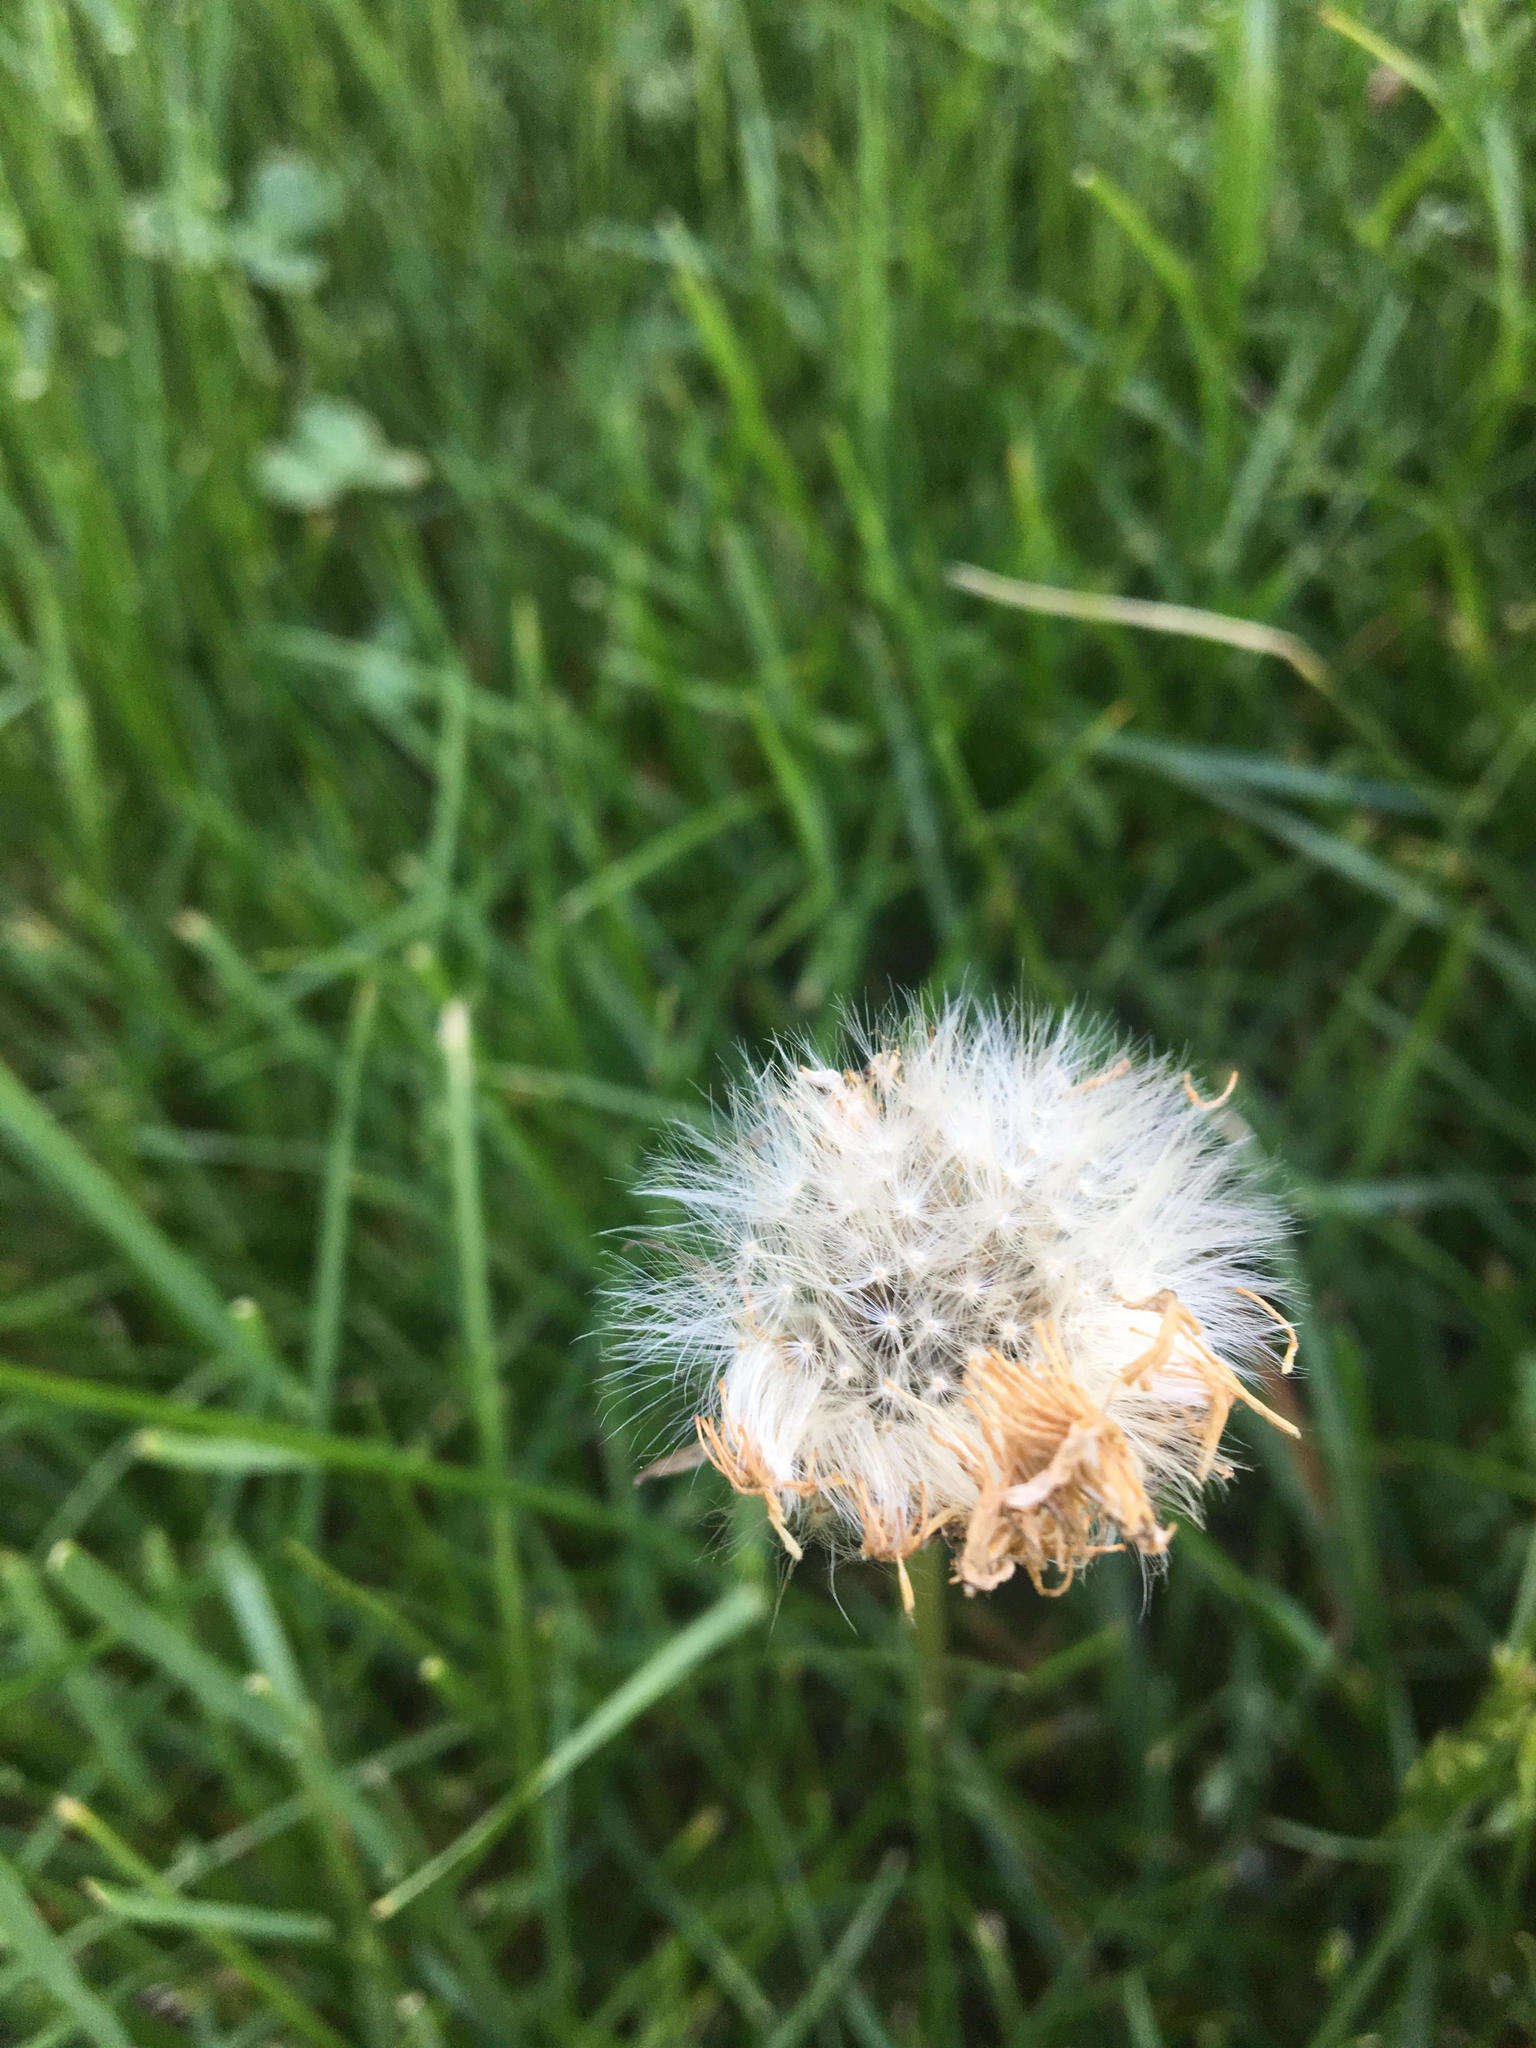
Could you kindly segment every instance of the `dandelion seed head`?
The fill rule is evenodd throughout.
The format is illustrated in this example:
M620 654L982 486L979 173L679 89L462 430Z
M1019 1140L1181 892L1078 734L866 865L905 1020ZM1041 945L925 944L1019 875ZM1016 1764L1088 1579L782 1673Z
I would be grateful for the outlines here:
M849 1033L848 1065L836 1069L781 1047L737 1090L713 1133L678 1136L646 1186L676 1213L646 1233L609 1295L610 1347L642 1381L675 1380L704 1452L741 1491L760 1493L787 1548L811 1528L866 1555L900 1560L942 1530L967 1591L985 1590L1024 1568L1041 1590L1059 1591L1094 1554L1121 1546L1160 1557L1172 1532L1165 1515L1194 1513L1232 1405L1264 1408L1247 1384L1289 1328L1267 1300L1285 1217L1264 1189L1251 1150L1164 1059L1133 1055L1104 1029L962 999L932 1012L917 1005Z

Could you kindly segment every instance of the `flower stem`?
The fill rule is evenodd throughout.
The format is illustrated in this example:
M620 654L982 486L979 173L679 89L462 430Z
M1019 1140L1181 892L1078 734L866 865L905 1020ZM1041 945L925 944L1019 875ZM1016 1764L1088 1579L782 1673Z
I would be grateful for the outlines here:
M911 1643L909 1739L910 1790L918 1850L916 1881L924 1947L925 2048L950 2048L959 2041L957 1982L949 1922L939 1769L945 1735L946 1559L942 1545L932 1541L911 1559L909 1567L915 1603Z

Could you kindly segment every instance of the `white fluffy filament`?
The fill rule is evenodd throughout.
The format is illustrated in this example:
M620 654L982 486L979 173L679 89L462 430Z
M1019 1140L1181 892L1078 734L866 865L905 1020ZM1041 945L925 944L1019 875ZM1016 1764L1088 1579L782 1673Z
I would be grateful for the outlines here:
M1060 1591L1093 1555L1126 1545L1155 1558L1173 1534L1164 1514L1194 1511L1233 1404L1245 1403L1294 1435L1294 1426L1255 1399L1243 1377L1291 1327L1265 1297L1285 1217L1261 1188L1240 1129L1163 1060L1138 1057L1099 1028L961 1000L932 1013L917 1005L855 1033L847 1067L831 1069L783 1047L740 1089L712 1133L680 1135L646 1187L680 1213L646 1232L610 1296L610 1333L629 1370L682 1383L698 1448L738 1490L759 1495L792 1556L811 1530L898 1565L936 1531L948 1537L966 1590L985 1590L1024 1568L1040 1591Z

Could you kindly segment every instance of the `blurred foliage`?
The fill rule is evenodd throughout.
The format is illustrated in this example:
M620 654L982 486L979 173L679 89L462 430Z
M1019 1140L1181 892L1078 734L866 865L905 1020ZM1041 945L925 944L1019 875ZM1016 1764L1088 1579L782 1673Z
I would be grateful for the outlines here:
M1536 616L1527 171L1536 130L1532 14L1515 0L1302 10L1238 0L21 0L0 18L0 1382L6 1570L0 1585L0 2033L55 2043L899 2042L1510 2045L1533 2033L1529 1661L1536 1639L1531 1406ZM771 1031L826 1028L840 1002L962 979L1102 1008L1222 1077L1294 1181L1305 1321L1299 1453L1272 1442L1151 1594L1113 1559L1063 1601L928 1595L914 1637L879 1569L806 1563L762 1622L775 1566L758 1520L706 1477L633 1492L634 1443L603 1431L593 1295L643 1149ZM1326 664L1322 684L1225 646L991 609L943 582L953 558L1054 585L1189 604L1299 633ZM369 1908L446 1852L442 1879L381 1920Z

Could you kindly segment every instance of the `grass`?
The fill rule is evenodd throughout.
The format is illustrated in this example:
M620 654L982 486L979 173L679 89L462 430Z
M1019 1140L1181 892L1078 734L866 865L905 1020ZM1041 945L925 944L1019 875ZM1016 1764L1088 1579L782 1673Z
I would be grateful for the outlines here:
M0 1514L0 2035L21 2045L806 2043L1503 2046L1536 2033L1530 1658L1536 1647L1536 1120L1528 1091L1536 973L1531 249L1521 179L1536 140L1536 40L1519 5L1284 8L1268 0L896 1L30 0L0 23ZM963 977L1102 1008L1224 1077L1291 1174L1304 1224L1303 1445L1249 1431L1250 1470L1153 1595L1114 1559L1056 1604L1017 1586L970 1604L924 1573L914 1634L882 1569L780 1571L759 1516L708 1476L632 1490L638 1444L602 1429L593 1294L644 1148L749 1046L871 994ZM954 561L1078 594L1076 618L1002 608L947 579ZM1248 620L1285 656L1154 630L1120 598Z

